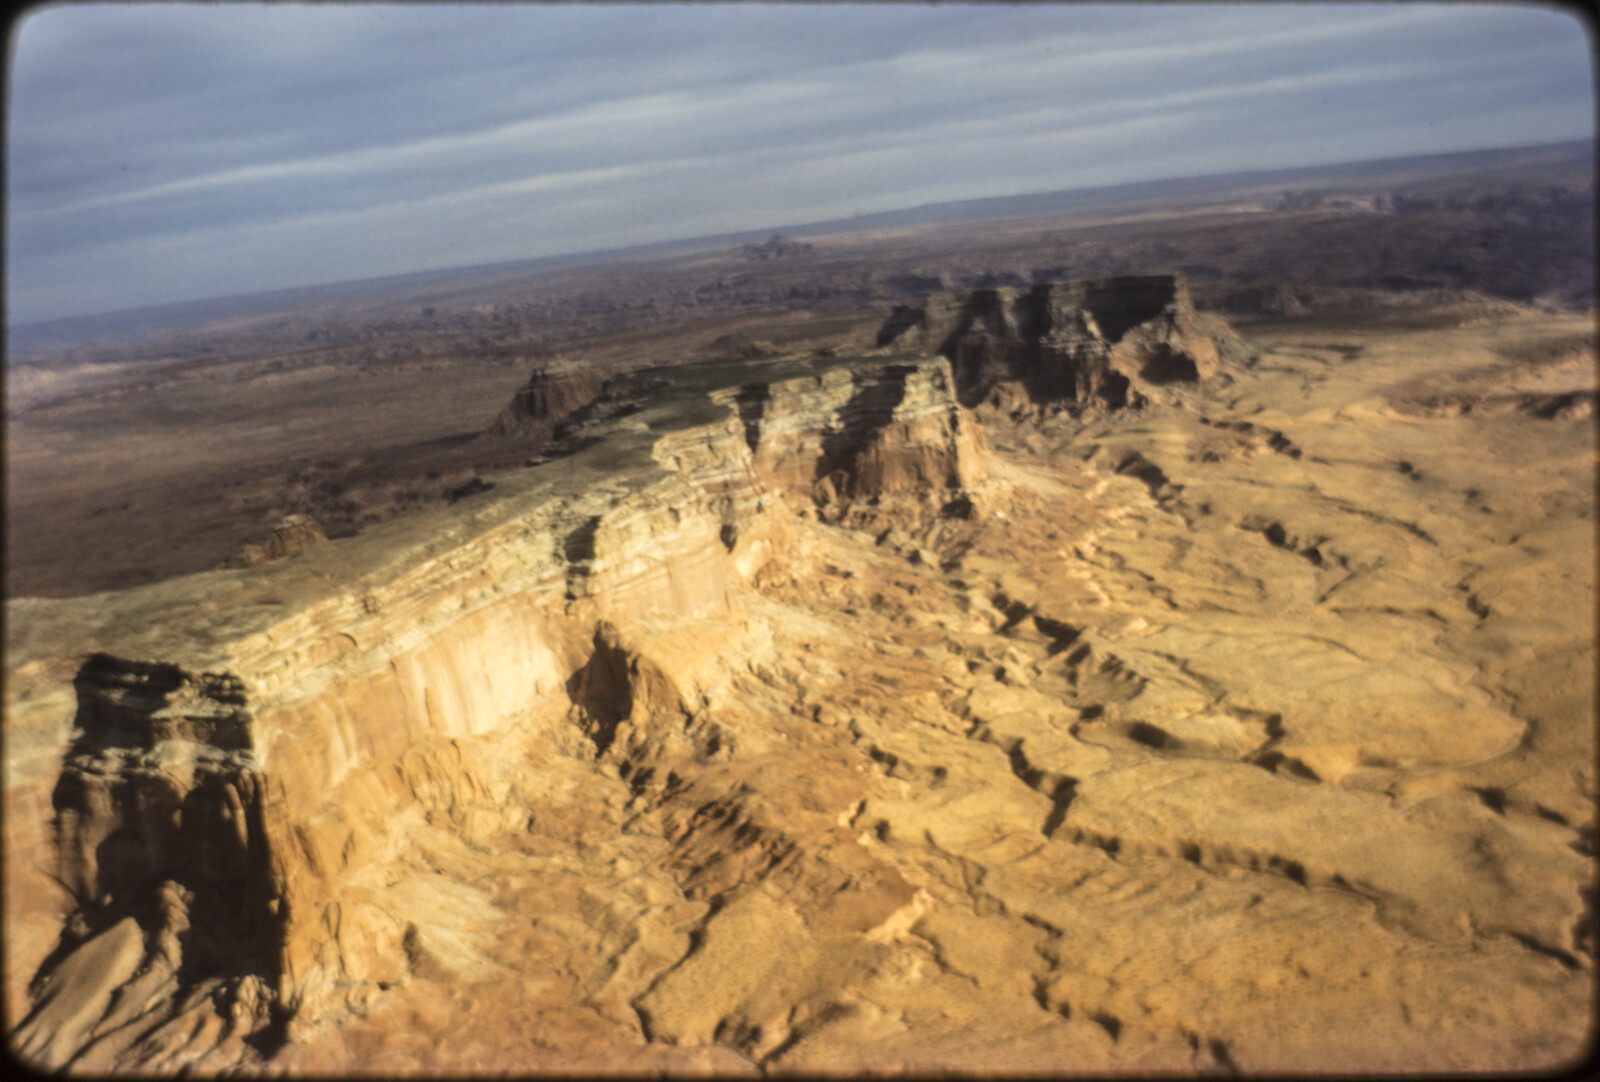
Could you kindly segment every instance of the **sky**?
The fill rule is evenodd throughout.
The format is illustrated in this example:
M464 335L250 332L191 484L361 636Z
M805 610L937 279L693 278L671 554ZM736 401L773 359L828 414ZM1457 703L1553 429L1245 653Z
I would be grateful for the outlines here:
M776 227L939 202L1146 180L1568 140L1594 134L1594 102L1587 28L1560 8L1490 4L661 4L77 4L36 7L11 30L6 158L7 320L12 324L197 299Z

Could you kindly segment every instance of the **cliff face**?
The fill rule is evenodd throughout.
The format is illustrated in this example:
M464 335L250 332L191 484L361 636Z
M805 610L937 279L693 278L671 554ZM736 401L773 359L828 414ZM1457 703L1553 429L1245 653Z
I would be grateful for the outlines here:
M494 911L488 900L429 882L440 827L465 840L529 831L551 778L527 743L610 764L609 775L694 753L683 726L728 659L762 651L762 638L730 591L790 547L793 516L837 515L856 502L942 504L984 476L972 422L955 402L946 362L793 359L673 370L669 388L651 371L619 377L566 424L557 462L523 474L500 501L465 521L392 523L358 539L244 572L225 571L84 603L37 603L42 612L12 615L8 717L12 742L38 748L8 764L8 919L17 931L7 989L19 1050L44 1066L80 1069L229 1063L353 1010L407 975L480 973L488 963L438 912ZM653 638L663 627L692 628L701 667L652 661L677 645ZM69 697L58 682L76 664Z
M590 362L556 358L538 364L525 385L517 391L512 400L500 413L490 431L497 435L535 436L541 439L548 437L557 422L592 402L599 394L610 371L605 366Z
M1029 1071L1046 1062L1094 1073L1504 1070L1552 1065L1583 1050L1593 999L1593 592L1593 429L1566 412L1485 405L1592 392L1594 366L1563 345L1505 354L1516 326L1285 346L1260 364L1190 383L1126 377L1181 404L1084 426L1055 410L985 410L987 438L959 402L952 362L935 356L773 357L624 373L562 422L543 465L498 473L490 490L280 559L87 598L7 604L6 991L13 1046L32 1063L75 1071L483 1072ZM971 340L1068 343L1068 314L1087 345L1178 341L1182 306L1158 289L1109 305L1086 287L1050 308L998 305L975 313ZM1067 368L1073 396L1094 371ZM1461 408L1435 409L1442 384Z
M932 294L921 308L897 307L879 332L878 345L928 349L951 359L961 402L970 406L984 399L999 384L1017 384L1032 402L1117 408L1143 402L1155 387L1211 379L1219 373L1224 358L1242 359L1246 349L1222 320L1196 312L1183 275L1151 275L1040 284L1029 289L1001 288Z

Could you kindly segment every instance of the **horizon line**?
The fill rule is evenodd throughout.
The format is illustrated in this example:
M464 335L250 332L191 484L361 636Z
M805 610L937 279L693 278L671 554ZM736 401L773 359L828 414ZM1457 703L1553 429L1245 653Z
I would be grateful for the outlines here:
M613 248L585 249L482 263L447 265L364 278L342 279L237 293L208 295L127 308L97 310L12 323L7 302L5 328L8 341L14 331L41 331L57 325L149 314L191 306L257 299L264 300L279 295L382 283L472 271L484 271L565 260L613 258L690 245L734 243L750 237L845 225L947 207L1132 188L1178 182L1282 175L1349 166L1370 166L1411 161L1426 161L1485 154L1558 149L1596 143L1595 134L1570 139L1530 144L1490 146L1422 154L1334 160L1283 167L1162 176L1122 182L930 202L836 218L772 225L723 233L694 235Z

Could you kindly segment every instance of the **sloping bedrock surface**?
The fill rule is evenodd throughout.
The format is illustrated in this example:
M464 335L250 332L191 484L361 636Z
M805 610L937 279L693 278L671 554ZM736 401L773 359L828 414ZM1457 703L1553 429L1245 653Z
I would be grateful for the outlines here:
M820 1071L1036 1070L1044 1062L1089 1072L1497 1070L1555 1065L1584 1048L1594 989L1584 891L1593 869L1593 431L1581 417L1520 413L1517 401L1592 388L1593 365L1508 365L1500 349L1534 330L1495 325L1411 335L1260 335L1261 362L1173 407L1021 420L985 407L983 439L950 400L947 363L888 358L688 369L682 388L635 371L570 420L568 454L454 506L271 565L77 602L15 605L8 613L7 726L25 752L9 762L7 814L48 797L71 735L80 648L237 676L247 684L286 916L283 1004L299 1007L267 1063L287 1070ZM88 981L28 1037L69 1055L83 1025L108 1027L84 1064L206 1069L259 1061L177 1009L162 1037L94 1023L100 986ZM39 885L51 842L48 809L7 859ZM73 909L40 885L20 927L44 936ZM190 992L252 1018L250 985ZM930 498L850 487L870 476L878 489L960 481Z
M529 827L527 808L550 805L549 756L649 745L655 717L682 719L694 697L736 664L721 655L748 649L752 632L730 595L734 567L764 562L720 528L729 515L771 554L784 537L761 527L763 489L737 409L712 397L764 379L777 389L768 421L784 421L801 445L815 449L803 479L838 465L858 474L845 488L959 485L976 465L959 465L961 426L945 362L807 360L691 370L664 395L655 375L620 385L578 424L560 462L504 478L493 500L407 519L263 568L206 574L112 596L14 605L8 644L8 731L30 754L9 760L8 804L37 811L67 790L91 795L67 800L83 837L116 836L143 811L95 798L92 778L111 770L114 793L134 783L114 753L117 740L156 748L151 785L166 793L169 762L237 753L251 782L248 810L264 893L245 918L277 928L272 959L239 963L267 981L298 1036L408 975L492 975L482 947L501 911L478 887L432 881L465 839ZM7 897L18 926L33 930L8 978L14 997L54 943L50 930L75 906L94 928L131 904L127 864L84 857L75 902L39 883L58 858L47 815L34 814L31 833L13 835L8 868L30 888ZM145 1067L200 1062L215 1049L144 1037L133 1053ZM191 688L234 687L244 739L191 703ZM639 629L700 619L708 630L686 658ZM66 1022L40 1013L27 1034L39 1047L63 1045ZM85 649L106 660L78 669L76 701L56 684ZM866 928L906 901L891 889L886 908L865 902ZM896 441L927 439L928 469ZM127 1050L96 1046L86 1063L107 1064ZM227 920L226 903L206 895L206 918ZM83 747L68 757L64 743L77 726ZM144 832L141 844L159 846L165 834ZM768 492L781 521L783 491Z
M1505 936L1569 955L1583 917L1580 887L1593 869L1575 828L1593 819L1593 645L1576 632L1593 603L1594 526L1585 514L1548 515L1593 483L1593 430L1501 417L1398 417L1382 396L1398 371L1433 375L1484 394L1555 377L1501 364L1480 337L1462 331L1452 340L1367 342L1358 357L1282 343L1280 357L1297 365L1243 379L1230 418L1173 418L1157 430L1093 432L1109 488L1129 494L1116 521L1078 546L1118 622L1095 630L1096 606L1054 605L1051 617L1090 629L1081 640L1149 683L1138 696L1106 704L1076 735L1144 761L1122 769L1114 758L1090 774L1075 762L1076 796L1059 829L1123 852L1186 853L1199 864L1242 861L1374 899L1378 918L1439 942L1464 934ZM1318 367L1338 364L1339 381L1318 377ZM1298 395L1275 394L1280 379L1297 386ZM1212 763L1241 748L1241 763Z

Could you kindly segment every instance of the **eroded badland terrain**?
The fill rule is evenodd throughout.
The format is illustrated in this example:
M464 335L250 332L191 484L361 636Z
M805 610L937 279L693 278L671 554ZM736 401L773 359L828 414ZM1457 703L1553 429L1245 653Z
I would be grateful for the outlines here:
M6 1024L14 1055L67 1072L1271 1072L1550 1069L1587 1053L1594 1010L1596 457L1591 164L1536 157L1210 194L984 221L851 228L598 265L480 271L73 349L50 347L7 373Z

